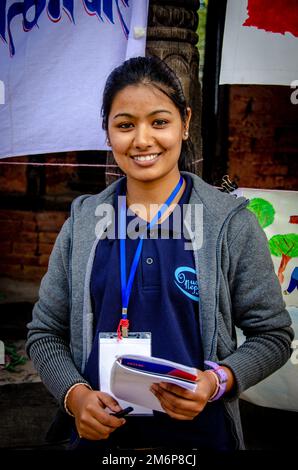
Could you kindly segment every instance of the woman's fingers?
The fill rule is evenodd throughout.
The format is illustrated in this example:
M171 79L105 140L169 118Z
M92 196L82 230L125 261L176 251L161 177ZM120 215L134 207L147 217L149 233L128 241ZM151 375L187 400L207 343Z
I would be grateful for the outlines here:
M163 408L171 417L175 417L177 419L192 419L203 409L198 401L194 400L193 391L191 396L192 400L188 398L183 398L180 396L162 388L163 387L155 387L152 390L155 395L159 400ZM188 394L185 395L189 396Z
M119 419L110 414L109 410L116 412L121 410L121 408L116 400L105 392L93 391L87 396L86 402L81 403L80 411L76 415L76 425L79 435L87 439L97 440L102 439L107 439L112 432L121 426L126 422L124 418Z
M186 389L177 385L170 383L165 383L164 382L157 384L153 384L152 387L153 390L158 388L159 389L166 391L178 397L183 398L189 400L193 400L194 398L194 391Z
M113 431L125 424L125 419L121 418L122 419L116 418L104 411L100 416L100 420L93 417L86 417L86 419L82 418L78 426L78 430L80 437L83 437L87 439L96 440L107 439Z
M122 409L119 404L113 397L108 394L104 392L96 392L98 395L99 400L103 403L104 406L108 407L111 411L116 412L120 411Z
M172 417L178 419L183 419L185 420L192 419L202 411L211 395L210 392L210 382L208 377L202 377L198 382L196 389L194 391L188 390L171 383L161 383L152 385L151 390L160 402L164 410Z

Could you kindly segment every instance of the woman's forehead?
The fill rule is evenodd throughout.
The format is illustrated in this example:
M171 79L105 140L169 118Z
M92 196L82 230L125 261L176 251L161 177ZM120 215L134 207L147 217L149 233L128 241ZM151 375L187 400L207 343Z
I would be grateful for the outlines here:
M153 84L138 84L136 85L128 85L117 93L114 98L112 104L111 111L112 115L116 108L124 107L130 109L134 109L138 110L139 106L150 108L150 107L154 108L157 106L162 109L164 108L171 110L176 109L176 107L172 100L162 91Z

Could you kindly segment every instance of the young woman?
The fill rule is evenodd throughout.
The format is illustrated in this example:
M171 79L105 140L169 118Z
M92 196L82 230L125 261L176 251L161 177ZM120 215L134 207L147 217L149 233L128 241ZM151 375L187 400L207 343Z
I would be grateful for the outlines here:
M144 58L140 57L128 60L112 72L105 86L102 111L103 127L117 163L126 176L95 196L80 196L72 205L71 215L62 228L51 255L48 271L41 283L40 296L34 308L32 321L29 325L27 349L44 383L66 411L74 417L74 429L80 446L136 448L141 447L194 447L198 449L232 450L244 447L238 405L239 394L272 373L289 359L292 336L291 321L284 304L267 245L267 240L254 215L246 209L248 201L225 194L205 183L196 175L180 171L180 164L187 147L191 109L187 107L179 80L165 63L154 57ZM194 393L170 384L153 384L151 391L159 400L164 412L154 412L153 416L130 416L121 419L110 414L121 409L115 398L100 389L99 366L99 339L102 332L117 332L124 335L135 332L151 332L151 354L197 368L197 386ZM140 228L140 237L131 237L128 229L137 218ZM244 330L246 341L237 348L235 326ZM125 233L125 243L118 233L119 226ZM112 226L116 236L105 236ZM155 234L150 233L149 221L155 228ZM131 274L130 291L125 282Z

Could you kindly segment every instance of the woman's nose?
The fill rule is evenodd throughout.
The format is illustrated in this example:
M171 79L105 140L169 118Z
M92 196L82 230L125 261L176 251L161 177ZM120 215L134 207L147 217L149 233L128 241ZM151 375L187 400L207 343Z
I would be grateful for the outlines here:
M136 127L135 132L134 141L134 145L138 148L146 148L150 147L153 143L153 138L151 132L151 128L146 125L140 125Z

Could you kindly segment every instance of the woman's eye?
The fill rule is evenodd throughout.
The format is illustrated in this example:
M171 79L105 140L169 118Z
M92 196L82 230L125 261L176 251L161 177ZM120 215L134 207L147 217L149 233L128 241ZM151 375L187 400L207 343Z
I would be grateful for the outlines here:
M117 127L121 129L128 129L134 126L133 125L132 123L119 123Z
M153 125L158 126L163 126L167 124L167 121L163 119L156 119L155 121L154 119Z

